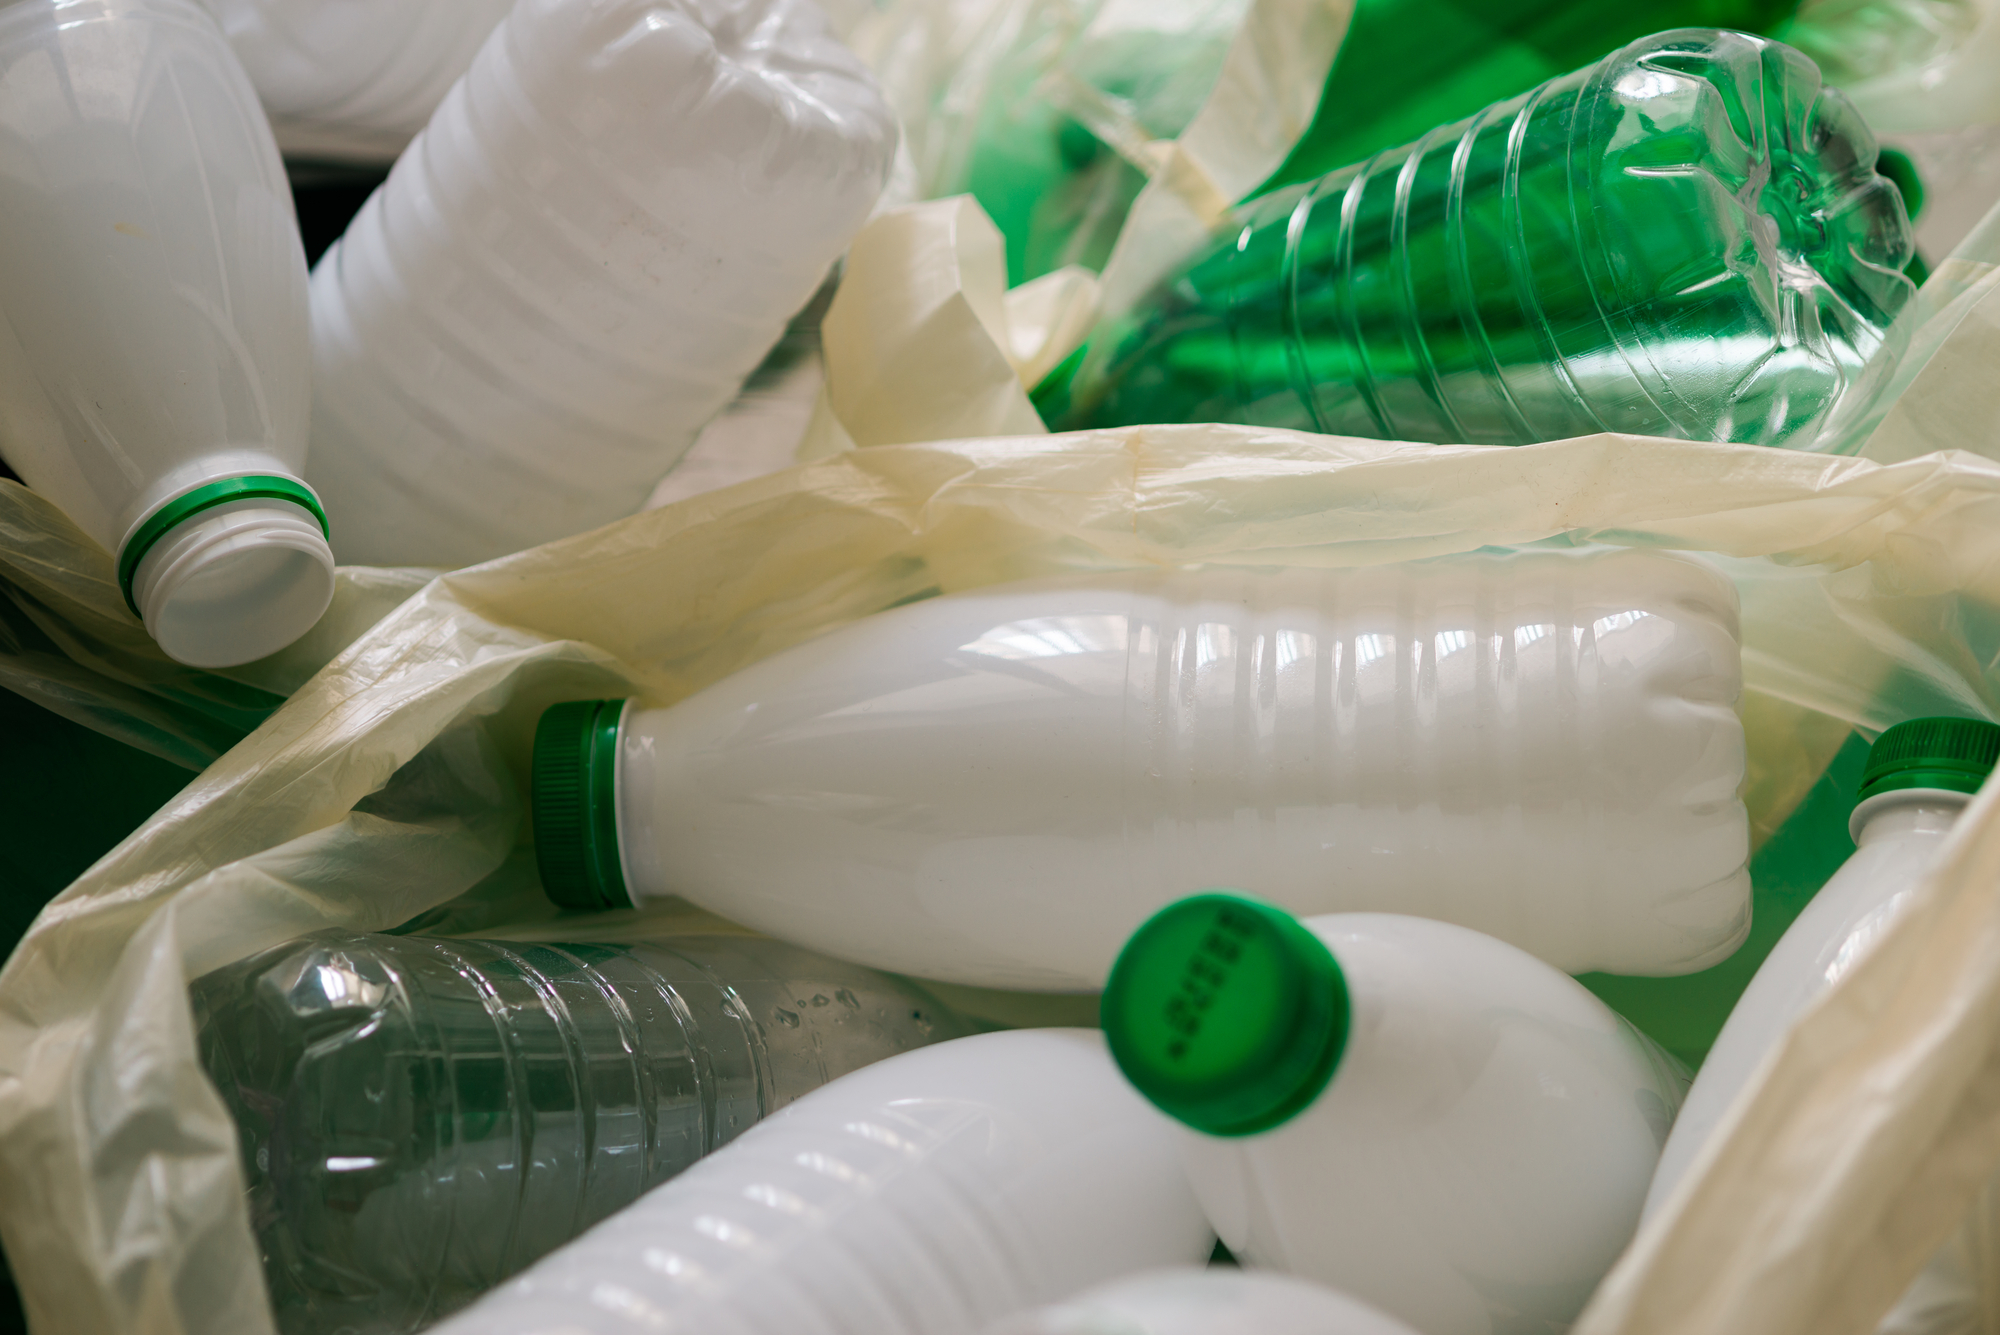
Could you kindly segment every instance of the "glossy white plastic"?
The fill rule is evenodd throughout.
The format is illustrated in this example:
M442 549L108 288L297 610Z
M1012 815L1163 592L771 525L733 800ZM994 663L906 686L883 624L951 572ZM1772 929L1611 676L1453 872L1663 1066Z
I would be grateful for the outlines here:
M1417 1335L1407 1325L1340 1293L1294 1277L1269 1272L1213 1267L1152 1271L1101 1286L1052 1306L1013 1316L988 1327L984 1335Z
M878 1062L803 1097L439 1327L437 1335L634 1334L666 1329L721 1335L973 1335L998 1316L1046 1303L1121 1274L1201 1260L1214 1241L1179 1171L1171 1125L1125 1084L1096 1033L1083 1030L1019 1030L955 1040Z
M1972 795L1943 789L1913 788L1876 794L1857 805L1849 823L1858 849L1821 889L1775 945L1739 999L1703 1063L1662 1157L1646 1202L1648 1216L1665 1203L1746 1084L1794 1021L1836 982L1878 940L1907 903Z
M1507 944L1447 923L1392 915L1354 914L1305 920L1336 956L1350 993L1350 1034L1330 1084L1309 1108L1270 1131L1239 1138L1210 1137L1182 1127L1183 1160L1199 1200L1225 1244L1242 1260L1326 1283L1433 1335L1566 1329L1636 1229L1646 1187L1685 1085L1673 1063L1576 982Z
M310 396L305 262L281 161L249 83L210 16L187 0L23 0L0 9L0 212L8 226L0 257L0 451L14 470L120 560L130 601L164 651L202 667L235 665L278 650L311 627L332 597L332 558L317 518L303 503L266 496L209 506L156 533L145 526L156 513L214 484L241 477L276 478L301 489Z
M458 567L597 526L633 512L783 332L787 319L811 297L878 197L897 137L893 119L866 69L833 36L810 0L520 0L339 242L317 264L311 283L314 354L313 481L343 516L334 538L344 561Z
M888 610L761 661L671 708L627 707L620 736L616 797L625 883L634 898L675 894L770 934L894 971L987 986L1050 990L1099 988L1125 938L1151 913L1183 894L1235 886L1299 913L1378 910L1442 917L1511 941L1564 970L1662 974L1701 968L1729 954L1747 928L1747 817L1737 794L1744 763L1735 591L1712 567L1661 553L1600 550L1493 553L1348 571L1214 569L1107 573L994 587Z
M507 0L201 0L217 20L251 78L283 151L307 157L389 162L423 126L512 4Z

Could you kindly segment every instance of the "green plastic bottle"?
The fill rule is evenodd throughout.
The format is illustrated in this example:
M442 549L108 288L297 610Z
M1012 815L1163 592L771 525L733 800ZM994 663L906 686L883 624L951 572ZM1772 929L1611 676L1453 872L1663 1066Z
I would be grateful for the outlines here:
M1785 45L1741 33L1688 29L1654 35L1398 149L1264 198L1241 211L1237 224L1129 311L1100 321L1082 354L1037 390L1037 404L1059 430L1153 422L1230 421L1396 440L1520 444L1608 430L1758 444L1806 443L1915 289L1900 272L1913 253L1909 223L1895 186L1876 173L1873 135L1805 57Z
M1310 179L1416 137L1581 66L1650 33L1681 27L1724 28L1766 33L1787 20L1800 0L1648 0L1619 4L1553 0L1359 0L1314 119L1267 189Z

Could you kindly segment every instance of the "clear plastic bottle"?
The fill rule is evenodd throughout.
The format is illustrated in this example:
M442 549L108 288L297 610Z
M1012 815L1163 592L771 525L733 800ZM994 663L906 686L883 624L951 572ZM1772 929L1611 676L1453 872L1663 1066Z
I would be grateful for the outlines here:
M1417 1335L1405 1324L1333 1290L1291 1276L1224 1267L1200 1269L1167 1269L1124 1278L1045 1308L1016 1315L987 1328L983 1335Z
M1151 570L1069 576L953 594L882 612L765 659L667 708L617 701L561 704L543 716L535 753L535 827L543 884L560 903L597 907L674 894L765 932L883 968L976 985L1062 991L1097 989L1129 932L1164 903L1214 884L1239 884L1299 912L1382 910L1445 918L1500 936L1565 969L1662 974L1700 969L1733 951L1748 926L1748 820L1737 794L1744 768L1735 590L1715 569L1654 551L1573 549L1491 553L1350 570Z
M1228 233L1129 312L1101 321L1079 363L1037 389L1037 401L1061 428L1217 419L1395 440L1517 444L1611 431L1758 444L1806 444L1914 289L1900 271L1913 252L1909 225L1898 190L1875 172L1876 141L1805 57L1778 43L1737 33L1682 29L1637 41L1601 61L1394 150L1248 205Z
M1582 4L1562 0L1358 0L1312 122L1268 188L1305 181L1418 138L1433 126L1448 124L1602 58L1611 51L1656 32L1693 27L1768 33L1798 7L1800 0L1632 0L1619 4Z
M1393 915L1343 914L1305 920L1237 894L1209 893L1175 903L1147 922L1121 953L1103 998L1103 1029L1117 1063L1143 1094L1184 1123L1181 1160L1212 1225L1240 1259L1328 1284L1433 1335L1566 1329L1636 1230L1646 1187L1686 1083L1678 1066L1574 981L1506 944L1450 924Z
M894 121L866 69L830 32L811 0L520 0L313 276L313 481L345 520L334 537L343 561L460 567L594 527L636 511L706 421L725 405L816 289L878 198L897 137Z
M284 170L251 86L211 18L188 0L23 0L0 9L0 216L6 219L6 245L0 248L0 449L12 469L110 552L125 600L166 654L200 668L237 665L282 649L314 625L333 595L333 562L319 499L302 481L310 393L305 262Z
M1126 1086L1092 1030L1042 1029L983 1034L882 1061L811 1094L540 1263L437 1331L437 1335L516 1335L559 1330L572 1335L620 1335L667 1330L716 1335L974 1335L998 1316L1046 1303L1123 1274L1161 1266L1195 1264L1210 1253L1214 1238L1177 1167L1171 1125Z
M203 0L222 28L255 85L283 151L303 157L388 162L419 132L455 81L464 74L482 43L512 6L507 0Z
M203 1061L237 1122L251 1208L279 1324L286 1334L407 1331L457 1308L815 1088L868 1063L967 1031L961 1022L919 987L760 938L712 936L627 945L535 945L321 932L209 974L192 985Z
M1793 1023L1873 946L1903 909L1936 858L1956 820L2000 760L2000 724L1963 718L1928 718L1901 723L1885 731L1871 750L1849 826L1858 847L1780 938L1736 1004L1702 1066L1664 1152L1645 1204L1649 1215L1665 1203L1729 1111L1740 1092Z

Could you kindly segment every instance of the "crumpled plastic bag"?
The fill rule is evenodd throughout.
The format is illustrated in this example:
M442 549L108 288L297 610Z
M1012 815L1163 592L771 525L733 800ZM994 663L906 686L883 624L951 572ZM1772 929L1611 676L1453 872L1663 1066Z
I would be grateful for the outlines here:
M1676 1192L1640 1233L1575 1327L1576 1335L1653 1335L1668 1332L1811 1332L1832 1335L1869 1331L1961 1222L2000 1158L2000 897L2000 786L1989 782L1962 818L1914 901L1875 948L1795 1025L1753 1076ZM1977 1325L1892 1325L1891 1330L1984 1330L1978 1273L1967 1274L1972 1248L1991 1248L1988 1217L1975 1214L1953 1243L1958 1274L1932 1267L1942 1292L1916 1291L1902 1314L1944 1320L1969 1312Z
M1881 349L1873 355L1825 428L1816 448L1886 461L1905 459L1941 448L1966 448L2000 458L2000 297L2000 203L1996 205L1936 269L1892 325Z
M270 1329L226 1113L198 1069L184 987L192 976L319 926L481 931L522 924L572 939L643 928L648 918L557 915L537 892L521 803L534 720L554 700L636 692L672 701L775 649L910 598L1065 570L1166 563L1359 565L1543 540L1654 545L1772 561L1745 608L1752 765L1789 774L1814 718L1873 728L1944 702L1985 713L2000 699L2000 464L1957 452L1894 463L1606 435L1518 449L1397 445L1237 427L1185 426L856 448L431 582L352 641L178 797L48 906L0 975L0 1232L40 1329L245 1335ZM2000 855L2000 824L1983 798L1935 895L1815 1018L1819 1054L1856 1051L1837 1081L1765 1081L1757 1108L1803 1108L1804 1123L1777 1122L1771 1164L1811 1163L1809 1180L1735 1163L1727 1184L1701 1171L1590 1316L1593 1331L1826 1331L1805 1318L1821 1293L1887 1301L1959 1215L1989 1163L1964 1097L1996 1050L1981 1028L2000 1021L1982 980L1999 967L2000 908L1984 892ZM1696 1226L1717 1299L1697 1309L1686 1249ZM1753 778L1749 799L1767 824L1787 801L1787 783ZM2 488L0 521L18 525L40 502ZM1910 1027L1951 1058L1913 1066ZM78 593L85 610L109 615L109 588ZM1732 1147L1767 1125L1741 1120ZM33 570L11 575L39 597ZM1726 1189L1731 1212L1703 1205Z
M334 602L304 639L265 660L220 672L189 668L165 656L129 611L118 591L112 557L51 505L13 481L0 480L0 685L86 726L192 770L202 769L267 718L280 702L338 650L429 579L427 572L351 568L338 575Z
M891 0L855 26L850 41L876 74L906 130L886 198L897 204L973 191L989 206L1005 235L1007 264L1018 281L1074 264L1100 270L1135 199L1185 192L1226 207L1273 172L1310 123L1353 7L1353 0L1193 0L1168 6L1145 0Z

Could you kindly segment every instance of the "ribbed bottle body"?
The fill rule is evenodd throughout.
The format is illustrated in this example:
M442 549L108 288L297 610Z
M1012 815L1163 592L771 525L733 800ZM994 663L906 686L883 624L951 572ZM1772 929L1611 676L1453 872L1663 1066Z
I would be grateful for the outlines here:
M1339 1292L1276 1272L1216 1266L1202 1269L1165 1269L1122 1278L1042 1309L1016 1314L989 1327L982 1335L1416 1335L1408 1326Z
M1705 966L1731 950L1748 924L1742 730L1732 707L1741 683L1734 589L1711 567L1654 553L1601 551L1492 554L1342 571L1216 569L1075 576L955 594L879 614L762 661L667 709L633 708L621 728L617 802L625 875L635 895L681 894L738 922L878 967L971 983L1064 990L1098 987L1130 931L1166 902L1215 885L1237 886L1302 913L1375 910L1438 916L1502 937L1566 969L1666 974Z
M715 937L619 946L547 946L321 933L215 972L194 984L204 1060L237 1121L254 1219L280 1324L286 1332L405 1331L453 1309L624 1206L800 1095L859 1065L963 1031L958 1021L917 988L767 940Z
M216 18L255 85L282 147L289 153L388 161L419 131L510 7L506 0L350 0L336 5L306 0L200 0Z
M1519 445L1606 430L1764 444L1808 441L1913 289L1899 271L1912 252L1908 221L1895 187L1874 172L1876 143L1849 106L1789 47L1741 34L1687 30L1657 35L1417 141L1247 206L1238 226L1128 316L1100 327L1073 386L1064 426L1222 419L1384 439Z
M631 513L770 348L875 203L895 141L894 124L871 78L805 0L684 0L666 7L624 3L576 9L560 0L527 0L512 11L313 276L314 482L345 517L333 534L343 560L457 567L583 530Z
M1565 0L1486 0L1471 6L1460 0L1358 0L1313 120L1272 183L1282 185L1307 180L1419 138L1432 127L1449 123L1601 58L1604 54L1650 34L1683 27L1723 28L1767 34L1799 6L1799 0L1635 0L1622 4L1577 5Z
M444 1335L504 1335L556 1329L602 1335L671 1329L714 1335L974 1335L995 1318L1142 1268L1200 1262L1214 1240L1179 1172L1171 1126L1122 1081L1095 1032L1028 1030L978 1036L886 1061L810 1095L600 1227L544 1260L439 1331Z

